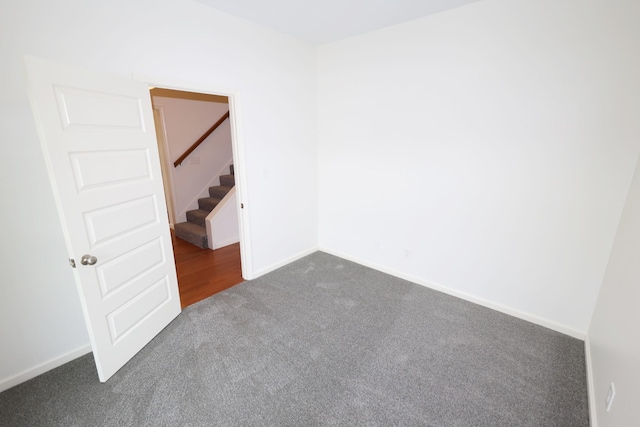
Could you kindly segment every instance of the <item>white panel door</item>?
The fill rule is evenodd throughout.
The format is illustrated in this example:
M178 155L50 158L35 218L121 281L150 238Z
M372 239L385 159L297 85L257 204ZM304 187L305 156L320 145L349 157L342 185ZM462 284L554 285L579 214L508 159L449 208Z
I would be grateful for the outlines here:
M89 333L100 380L104 382L110 377L180 313L181 309L163 189L149 90L145 84L126 79L73 68L29 57L26 61L31 101L65 236L70 262L75 262L74 273ZM51 254L65 262L65 255Z

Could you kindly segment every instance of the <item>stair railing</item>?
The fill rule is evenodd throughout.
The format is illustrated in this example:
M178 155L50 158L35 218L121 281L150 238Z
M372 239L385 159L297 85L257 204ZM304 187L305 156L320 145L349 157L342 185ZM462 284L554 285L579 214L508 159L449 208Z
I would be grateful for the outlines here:
M200 144L220 126L229 116L229 111L228 111L210 128L193 144L180 156L178 158L174 163L174 167L176 167L182 163Z

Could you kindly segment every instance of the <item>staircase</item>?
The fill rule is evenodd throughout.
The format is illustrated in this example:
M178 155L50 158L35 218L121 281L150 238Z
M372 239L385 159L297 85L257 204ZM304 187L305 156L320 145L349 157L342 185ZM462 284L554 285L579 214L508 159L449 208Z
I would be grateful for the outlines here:
M188 211L186 214L187 222L175 224L175 236L201 248L208 248L208 243L205 220L208 215L235 185L234 170L233 165L230 165L230 175L222 175L219 177L220 185L209 187L209 193L210 197L202 198L198 200L199 209Z

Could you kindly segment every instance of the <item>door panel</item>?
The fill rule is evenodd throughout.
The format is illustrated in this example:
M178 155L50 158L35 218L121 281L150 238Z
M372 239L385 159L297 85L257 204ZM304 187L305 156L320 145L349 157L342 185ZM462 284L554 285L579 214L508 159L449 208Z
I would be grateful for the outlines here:
M118 184L127 181L150 179L150 171L148 154L146 150L127 150L125 151L117 151L94 153L89 152L79 153L71 153L70 157L77 188L78 191L90 190L97 187ZM117 171L113 167L114 163L118 165Z
M59 111L64 127L95 128L103 127L112 128L127 128L144 130L143 112L140 98L123 95L111 94L71 87L67 87L53 84L54 90L56 95Z
M69 258L74 259L77 267L74 272L89 332L100 380L105 381L132 357L181 312L175 268L167 218L149 91L145 84L117 77L73 68L33 58L26 59L32 105L67 245ZM97 258L95 263L80 263L84 254Z

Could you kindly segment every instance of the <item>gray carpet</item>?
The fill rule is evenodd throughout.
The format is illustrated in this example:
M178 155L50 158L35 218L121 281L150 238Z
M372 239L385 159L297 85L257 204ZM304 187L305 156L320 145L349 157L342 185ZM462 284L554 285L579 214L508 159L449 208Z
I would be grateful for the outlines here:
M329 425L403 426L589 426L583 342L555 332L320 252L318 252L262 277L241 284L185 309L183 313L108 382L100 385L90 354L0 394L0 424L4 426L212 426L306 426Z

